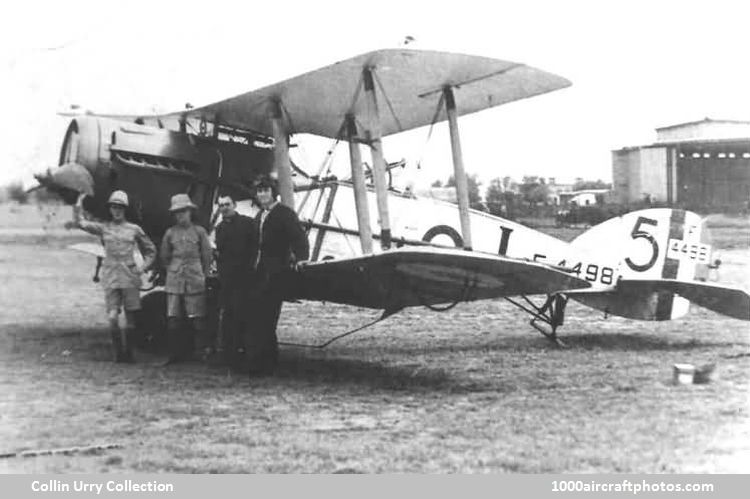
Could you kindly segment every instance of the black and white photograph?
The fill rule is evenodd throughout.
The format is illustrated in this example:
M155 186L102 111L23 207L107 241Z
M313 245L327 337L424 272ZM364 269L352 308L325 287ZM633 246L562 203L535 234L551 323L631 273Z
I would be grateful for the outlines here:
M750 473L750 83L748 13L742 2L366 1L27 1L8 6L0 46L2 109L0 170L0 474L59 474L56 481L31 481L30 492L68 492L67 474L239 474L695 474L692 491L713 492L709 475ZM164 482L107 482L99 492L172 492ZM588 481L545 484L552 491L616 491Z

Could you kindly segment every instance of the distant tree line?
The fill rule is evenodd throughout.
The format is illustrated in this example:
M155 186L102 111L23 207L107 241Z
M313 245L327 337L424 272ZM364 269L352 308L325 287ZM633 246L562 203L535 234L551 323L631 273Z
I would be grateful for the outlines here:
M472 208L486 211L492 214L508 218L515 218L521 216L537 215L543 211L554 211L550 209L544 210L542 208L550 205L551 185L544 177L536 176L524 176L519 183L509 176L494 178L489 181L482 198L480 191L481 183L476 174L467 176L470 204ZM576 191L595 189L609 189L612 185L600 180L586 180L578 178L569 190ZM455 176L450 176L444 183L439 180L434 181L431 187L455 187Z
M19 204L27 204L32 202L42 204L57 202L60 200L58 196L44 188L40 188L29 192L24 187L22 181L15 181L0 187L0 202L15 202Z

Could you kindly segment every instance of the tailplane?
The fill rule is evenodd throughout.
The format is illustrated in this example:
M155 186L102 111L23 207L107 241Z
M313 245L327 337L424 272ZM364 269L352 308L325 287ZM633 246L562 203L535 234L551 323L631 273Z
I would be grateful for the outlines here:
M721 314L738 319L750 321L750 295L742 289L727 286L695 281L689 282L669 279L649 280L623 280L618 283L617 289L626 294L633 295L659 293L665 293L676 294L700 306Z
M611 314L641 320L667 320L679 318L687 314L691 302L725 315L750 321L750 299L745 291L736 288L706 283L713 256L710 234L704 220L697 213L676 209L658 208L632 212L597 225L574 240L571 245L590 252L606 252L616 264L618 279L609 290L570 293L570 297L584 304Z

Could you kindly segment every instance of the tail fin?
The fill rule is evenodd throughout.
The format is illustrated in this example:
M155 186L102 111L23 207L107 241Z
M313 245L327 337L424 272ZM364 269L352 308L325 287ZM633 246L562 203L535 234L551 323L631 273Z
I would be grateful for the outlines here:
M657 208L632 212L609 220L594 227L573 241L573 245L588 251L608 252L616 262L620 284L629 281L647 281L658 282L665 280L686 282L705 281L712 261L710 235L703 219L695 213L677 209ZM623 289L619 284L614 290L599 294L572 296L583 303L616 315L645 320L666 320L679 318L689 311L689 297L668 287L658 286Z

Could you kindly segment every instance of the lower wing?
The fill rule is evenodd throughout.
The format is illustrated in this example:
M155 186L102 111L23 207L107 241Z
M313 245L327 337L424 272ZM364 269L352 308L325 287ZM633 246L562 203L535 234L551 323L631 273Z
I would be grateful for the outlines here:
M300 274L297 286L299 298L334 302L393 311L412 306L433 305L519 295L546 294L590 287L588 282L556 269L537 263L460 250L429 248L418 249L410 248L352 258L323 261L307 265Z

